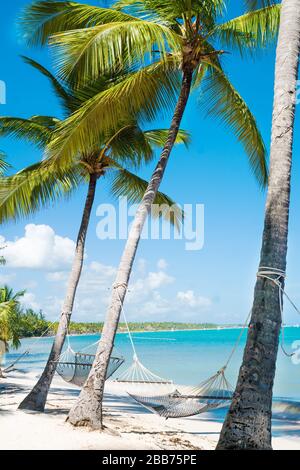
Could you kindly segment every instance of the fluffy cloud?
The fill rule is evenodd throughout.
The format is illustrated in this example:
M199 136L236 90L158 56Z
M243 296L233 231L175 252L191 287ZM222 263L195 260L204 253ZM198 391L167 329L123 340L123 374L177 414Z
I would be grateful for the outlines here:
M5 240L2 236L1 242L5 247L2 252L7 262L7 267L18 268L24 268L46 270L56 270L65 268L70 266L74 255L75 244L71 239L57 235L51 227L46 225L38 225L30 224L25 227L25 232L24 236L13 241Z
M41 306L38 301L37 302L36 296L34 293L26 292L22 298L22 305L26 308L30 308L34 310L38 310L42 307Z
M183 304L189 307L194 308L207 308L211 306L212 304L211 299L198 295L195 294L193 290L189 290L184 292L180 290L177 294L177 299Z
M165 259L160 259L157 263L157 268L160 270L166 270L168 266L168 265Z
M15 273L10 273L8 274L0 274L0 284L3 285L11 283L15 278Z

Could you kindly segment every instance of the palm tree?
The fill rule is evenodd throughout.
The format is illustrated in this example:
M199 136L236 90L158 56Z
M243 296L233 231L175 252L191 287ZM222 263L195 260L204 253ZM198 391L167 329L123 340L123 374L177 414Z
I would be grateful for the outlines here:
M4 376L1 367L1 356L4 352L8 351L9 342L11 342L14 348L18 348L20 345L20 300L26 292L22 291L14 293L12 289L6 286L0 288L0 350L0 378ZM1 346L3 344L3 349Z
M9 164L6 162L4 153L0 151L0 178L3 176L9 167ZM2 256L0 256L0 267L2 264L2 266L6 264L6 261L4 257ZM3 250L4 248L5 247L0 247L0 250ZM0 354L1 356L1 351Z
M285 273L286 267L291 179L293 137L298 69L300 52L300 0L282 0L280 29L276 57L275 86L270 164L270 176L266 207L265 222L259 271L268 266L270 271L274 273L274 279L281 273ZM279 336L282 320L278 289L273 282L262 277L258 276L255 290L251 321L243 360L233 401L223 427L217 449L271 449L271 439L272 395L278 348ZM281 281L284 285L284 276Z
M82 149L83 135L86 143L93 142L98 131L100 112L102 117L101 124L109 129L114 127L125 109L142 118L153 118L161 108L170 108L176 96L176 105L168 135L160 158L138 210L122 257L95 362L87 382L82 390L78 403L74 406L69 415L70 422L75 425L89 425L95 428L102 428L102 400L106 373L129 280L144 223L162 181L166 168L192 88L202 85L202 92L210 112L222 118L243 145L249 157L251 166L260 183L265 184L267 179L264 144L254 118L244 101L228 79L222 67L221 60L225 50L220 47L236 48L240 51L254 51L257 46L264 46L277 35L280 9L276 4L246 14L232 20L223 22L227 2L223 0L196 1L186 0L120 0L112 10L68 2L37 2L26 9L22 21L28 42L33 45L46 43L49 37L57 53L57 61L61 75L77 85L96 79L103 73L111 74L127 67L132 70L124 79L105 91L96 95L61 125L48 150L60 165L69 160L73 153Z
M77 154L68 167L61 170L53 163L49 168L49 161L33 165L14 176L2 180L0 187L0 220L3 222L22 215L28 215L51 200L55 201L60 195L68 195L83 182L88 182L88 190L77 240L74 260L70 275L57 333L45 368L36 385L20 405L20 409L44 410L48 392L56 369L56 363L61 354L72 312L77 288L83 265L85 243L98 180L111 174L110 180L112 193L118 196L126 195L132 202L139 202L147 186L147 182L128 170L126 166L138 167L142 162L148 163L154 157L153 148L161 145L165 138L167 131L162 129L142 131L137 124L131 120L117 131L104 133L92 150L88 150L83 154ZM0 135L19 137L30 141L43 148L50 142L55 128L59 122L57 118L45 116L35 116L29 119L6 117L0 118ZM38 70L49 79L57 95L61 99L67 114L78 108L87 97L91 97L95 91L95 87L89 87L80 90L68 89L46 69L31 59L24 58L26 62ZM172 208L170 212L165 209L164 217L179 226L182 215L180 210L166 194L158 193L156 202ZM188 144L189 136L181 130L176 142ZM109 82L102 80L97 83L97 88L105 86Z

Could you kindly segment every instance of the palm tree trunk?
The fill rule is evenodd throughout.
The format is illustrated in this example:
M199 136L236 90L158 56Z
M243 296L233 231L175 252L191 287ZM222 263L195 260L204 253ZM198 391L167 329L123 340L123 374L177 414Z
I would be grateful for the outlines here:
M0 378L5 378L5 375L3 373L3 367L2 369L3 360L4 356L7 351L7 346L5 342L0 339Z
M145 221L154 201L163 177L171 152L174 145L185 109L190 95L193 72L191 68L186 67L183 76L181 90L175 111L173 117L168 137L159 161L153 174L135 217L119 267L115 282L110 305L106 317L100 341L95 360L87 381L82 390L79 398L77 402L71 410L68 417L69 422L75 426L89 426L94 429L102 429L102 404L106 374L111 354L113 349L115 336L117 331L122 305L124 301L131 272L136 253Z
M224 423L217 449L271 449L272 395L281 324L281 316L278 287L271 281L258 277L255 290L252 314L243 360L233 401ZM283 0L282 4L281 19L276 58L275 88L270 165L270 175L260 264L260 268L267 267L276 268L285 272L287 251L293 137L297 79L300 49L300 0Z
M68 283L67 291L57 331L49 357L43 373L35 386L32 390L22 402L18 409L23 409L43 412L46 404L47 397L56 369L57 361L59 360L68 330L78 284L81 275L83 264L85 244L87 232L89 224L92 207L94 202L97 182L97 174L91 174L90 177L88 192L80 228L77 241L75 255Z

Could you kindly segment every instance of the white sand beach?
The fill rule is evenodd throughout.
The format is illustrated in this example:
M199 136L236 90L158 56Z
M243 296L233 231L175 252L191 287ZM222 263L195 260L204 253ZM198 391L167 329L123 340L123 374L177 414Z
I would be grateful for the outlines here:
M36 380L35 374L14 374L0 382L0 450L16 450L118 450L213 450L217 442L222 423L211 413L188 419L165 420L149 412L141 407L125 394L116 389L115 384L107 383L105 398L105 420L106 430L102 432L91 431L83 428L75 429L65 422L68 411L80 391L76 387L68 386L59 378L55 378L44 414L18 411L17 406ZM300 422L281 420L273 420L273 449L288 450L300 450Z

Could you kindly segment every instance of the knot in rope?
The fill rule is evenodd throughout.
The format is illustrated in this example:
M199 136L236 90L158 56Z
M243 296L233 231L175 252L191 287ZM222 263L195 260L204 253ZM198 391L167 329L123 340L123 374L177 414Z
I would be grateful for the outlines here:
M284 354L288 357L292 357L295 353L290 354L285 350L284 341L284 336L283 313L283 295L285 295L295 309L299 312L297 308L293 303L286 293L284 289L284 283L286 276L286 272L282 270L277 268L265 267L260 267L256 277L266 279L274 283L279 289L279 302L282 325L281 329L282 331L282 335L281 348Z
M261 266L257 274L257 278L262 278L270 280L278 286L282 287L282 285L286 277L286 272L280 269L276 268L267 267Z

